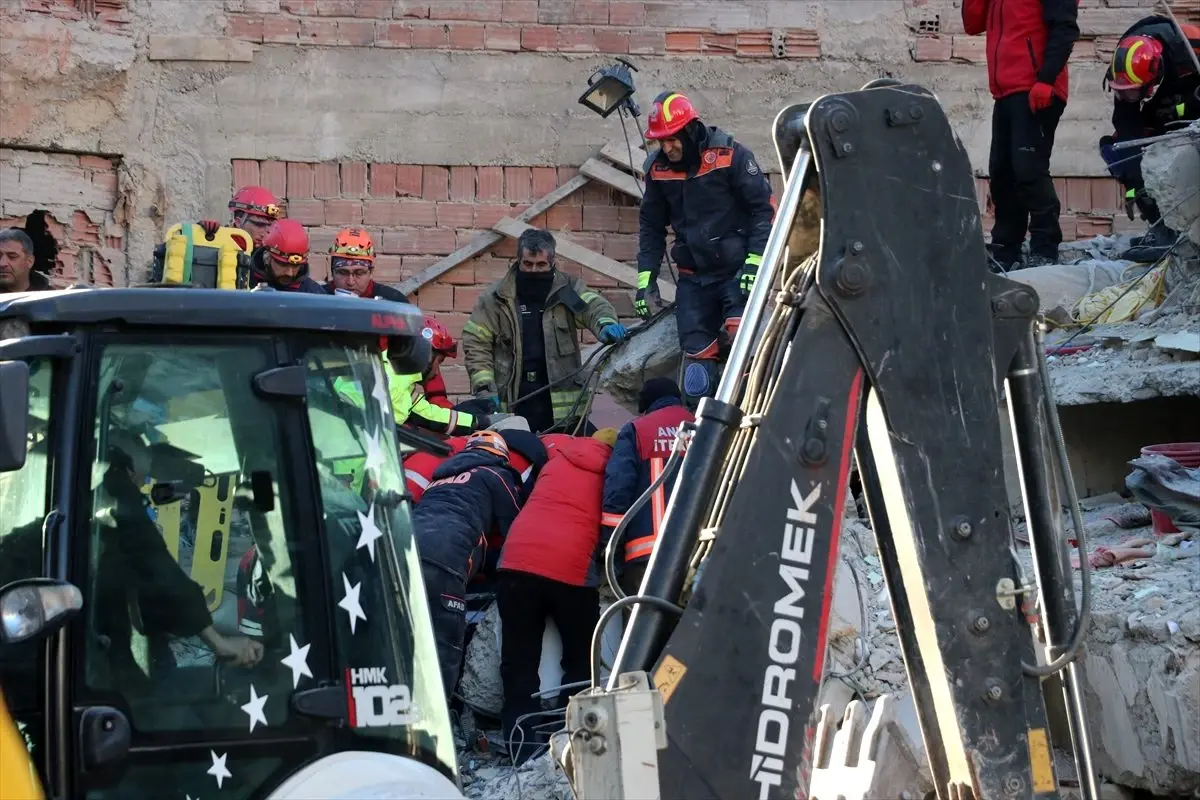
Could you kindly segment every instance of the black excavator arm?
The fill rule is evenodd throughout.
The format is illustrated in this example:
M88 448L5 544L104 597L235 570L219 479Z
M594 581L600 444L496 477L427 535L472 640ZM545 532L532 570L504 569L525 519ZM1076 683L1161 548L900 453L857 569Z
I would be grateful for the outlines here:
M667 747L658 754L661 797L691 800L806 797L813 768L826 756L816 735L830 605L851 459L857 462L937 794L941 798L1057 798L1044 687L1052 685L1064 703L1086 794L1092 772L1072 647L1079 621L1049 454L1058 419L1045 401L1037 295L1023 285L989 273L971 165L934 95L918 86L887 85L823 98L780 112L774 138L788 182L762 268L718 394L703 401L640 596L687 602L680 616L658 603L637 601L607 687L618 690L621 673L650 672L663 699ZM1003 392L1011 415L1039 584L1025 587L1012 548L1002 453ZM806 192L820 201L820 254L804 261L783 255L789 233L797 243ZM1026 614L1034 600L1041 620L1032 630ZM694 581L698 550L705 555L702 576Z

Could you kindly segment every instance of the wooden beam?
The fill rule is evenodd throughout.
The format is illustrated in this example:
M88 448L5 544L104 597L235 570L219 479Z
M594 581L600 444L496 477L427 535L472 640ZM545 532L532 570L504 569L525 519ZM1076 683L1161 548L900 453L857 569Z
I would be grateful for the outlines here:
M406 294L410 293L470 259L482 253L503 240L504 235L490 231L483 231L474 236L470 242L427 268L396 285L397 289ZM587 184L591 180L583 175L578 175L538 200L516 218L522 222L530 221Z
M630 162L629 151L623 140L619 142L614 140L605 145L600 152L601 157L617 165L639 177L644 175L643 166L648 156L646 151L639 147L633 147L634 164Z
M557 252L565 258L575 262L586 268L617 280L630 287L636 287L637 272L635 268L601 255L572 241L565 236L556 233ZM505 218L493 225L493 230L516 239L526 230L533 227L522 221L511 218ZM659 286L661 297L668 302L674 302L675 286L660 281Z
M579 168L580 174L610 186L640 201L642 197L642 186L640 181L628 173L616 168L604 162L592 157Z

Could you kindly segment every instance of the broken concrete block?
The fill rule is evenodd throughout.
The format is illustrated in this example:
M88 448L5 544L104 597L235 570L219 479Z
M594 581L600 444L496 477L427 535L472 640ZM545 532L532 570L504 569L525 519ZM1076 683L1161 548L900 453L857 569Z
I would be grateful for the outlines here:
M179 35L150 35L149 61L197 61L220 62L252 62L254 50L251 43L226 37Z
M646 380L657 377L669 377L677 381L681 363L681 356L674 313L669 313L656 320L648 329L633 336L609 358L600 372L599 383L617 403L631 412L636 413L638 393Z
M1190 137L1169 139L1146 146L1142 159L1142 172L1147 190L1158 204L1166 224L1175 231L1190 232L1200 219L1200 195L1195 190L1200 184L1200 125L1194 123L1190 129L1193 133ZM1200 245L1200 240L1191 237L1195 244Z

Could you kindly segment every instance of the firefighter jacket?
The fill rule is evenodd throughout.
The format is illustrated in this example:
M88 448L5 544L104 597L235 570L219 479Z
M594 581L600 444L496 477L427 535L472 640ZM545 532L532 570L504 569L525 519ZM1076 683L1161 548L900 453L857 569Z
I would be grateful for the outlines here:
M990 90L995 100L1030 90L1036 82L1052 85L1054 94L1065 103L1068 98L1069 77L1067 63L1079 34L1078 19L1078 0L963 0L962 17L965 32L969 35L986 34L986 56Z
M421 375L417 373L398 375L385 358L384 367L395 421L397 425L410 424L438 433L454 435L464 435L477 429L478 420L470 414L440 407L431 403L425 398ZM334 387L337 393L358 407L363 407L362 387L352 378L342 377L335 380Z
M689 172L678 169L658 150L647 159L645 193L639 209L639 249L637 260L639 272L649 272L656 279L663 259L668 223L676 236L670 255L680 271L723 278L731 277L747 263L756 265L761 259L771 227L774 212L771 186L751 151L718 128L709 127L704 141L699 143L699 166Z
M1167 131L1167 123L1200 119L1200 76L1197 72L1189 51L1200 53L1200 26L1190 25L1182 26L1189 40L1181 40L1171 20L1161 16L1150 16L1139 20L1121 36L1146 35L1154 37L1163 43L1163 79L1153 97L1143 102L1127 102L1115 98L1112 119L1114 141L1125 141L1159 135ZM1105 76L1105 84L1113 77L1111 65Z
M563 446L554 448L557 454L548 461L527 501L509 531L501 552L498 569L528 573L569 585L593 587L599 585L598 552L606 467L613 449L599 440L580 437Z
M489 534L505 537L519 510L519 475L506 459L491 453L473 449L463 451L448 459L434 471L433 478L412 514L414 533L420 559L467 581L482 565L477 555L484 551Z
M645 414L624 425L621 429L605 472L601 543L600 548L602 553L612 533L632 505L662 472L671 454L679 424L694 420L693 414L682 406L678 397L664 397L654 402ZM656 489L649 502L640 509L623 532L622 552L616 562L634 563L648 559L654 548L674 480L673 476Z
M598 293L589 289L581 279L556 270L542 315L542 327L547 378L552 387L550 391L554 422L561 422L569 417L582 391L581 376L576 375L582 364L578 330L586 329L598 338L603 327L617 322L617 315L611 303ZM523 361L521 326L516 300L516 268L515 264L504 277L487 288L477 301L463 332L461 342L472 391L477 392L486 387L494 387L501 401L500 411L508 412L512 402L518 399Z

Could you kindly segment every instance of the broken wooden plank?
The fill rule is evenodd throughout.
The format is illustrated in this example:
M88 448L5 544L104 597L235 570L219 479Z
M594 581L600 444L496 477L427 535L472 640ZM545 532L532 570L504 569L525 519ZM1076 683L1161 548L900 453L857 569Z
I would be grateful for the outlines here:
M636 269L595 252L572 241L564 235L556 233L557 253L565 258L575 262L586 268L614 279L630 287L636 286L637 276ZM516 239L526 230L532 227L523 221L511 218L503 218L493 226L493 230ZM666 302L674 302L675 286L660 281L659 288L661 296Z
M473 257L482 253L504 239L502 234L490 231L483 231L473 237L470 242L422 271L395 285L398 290L407 294L416 290ZM583 175L577 175L538 200L516 218L522 222L527 222L540 215L556 204L587 184L591 180Z
M629 150L623 141L619 142L614 140L608 143L601 149L600 156L633 173L637 176L644 176L643 166L648 156L646 151L639 147L633 147L633 158L635 163L630 162Z
M591 158L579 168L580 174L610 186L631 196L640 201L642 197L642 187L640 181L628 173L614 167L595 158Z

